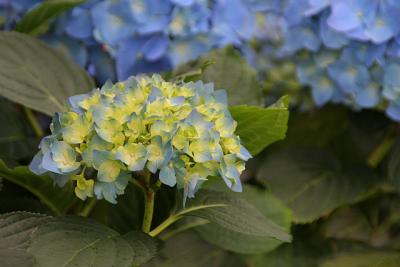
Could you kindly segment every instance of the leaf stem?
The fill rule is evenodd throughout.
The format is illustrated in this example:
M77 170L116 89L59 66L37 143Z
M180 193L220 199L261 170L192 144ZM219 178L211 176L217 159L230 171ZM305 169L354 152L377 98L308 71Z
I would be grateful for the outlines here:
M375 168L378 166L385 157L390 150L394 144L396 140L396 134L395 136L391 130L385 137L382 141L382 142L377 145L374 149L369 156L367 160L367 163L370 167Z
M160 239L163 241L165 241L174 236L182 232L198 226L204 225L209 223L209 221L204 219L199 219L192 222L188 223L169 231L161 236Z
M96 198L94 197L89 199L88 199L84 205L83 209L80 211L78 215L85 217L88 217L92 211L95 206L97 202Z
M23 105L23 109L28 121L37 137L41 137L44 136L44 132L39 123L35 115L32 110L24 106Z
M181 210L180 212L173 214L172 214L162 223L153 230L148 233L151 237L155 237L163 231L172 224L179 220L180 219L186 214L195 211L207 208L220 207L224 207L227 205L225 204L211 204L207 205L197 206Z

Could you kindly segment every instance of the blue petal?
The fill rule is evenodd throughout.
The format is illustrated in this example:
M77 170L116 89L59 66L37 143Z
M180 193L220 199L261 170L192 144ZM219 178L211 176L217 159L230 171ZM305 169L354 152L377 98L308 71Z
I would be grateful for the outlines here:
M34 173L38 175L41 175L47 172L47 170L42 167L43 155L42 151L39 151L34 157L29 165L29 170Z
M175 186L176 182L176 178L174 169L173 168L169 166L164 166L166 167L161 168L159 176L159 178L162 183L167 185L171 187Z
M256 21L255 14L251 12L245 4L240 0L221 0L216 4L214 16L220 17L230 25L235 32L237 32L239 36L246 40L247 40L253 37L254 31L256 25Z
M78 39L85 39L91 37L93 30L92 21L91 19L89 10L78 7L77 7L72 10L72 11L67 23L65 30L69 35Z
M392 119L396 121L400 121L400 105L394 104L396 103L391 102L389 106L386 110L386 114Z
M150 61L155 61L161 58L165 53L167 49L169 43L169 39L166 36L162 35L155 35L143 44L143 46L142 50L146 59Z
M372 84L369 85L369 86L363 89L356 93L356 98L355 96L356 103L362 107L367 108L371 108L377 105L379 101L380 97L379 93L380 95L379 87Z
M338 31L347 31L352 30L362 25L362 17L356 12L361 12L362 15L363 10L361 10L347 1L334 1L331 6L332 10L327 22L329 26Z
M170 0L172 3L183 6L188 6L192 5L195 1L196 0Z
M326 47L336 49L340 48L348 44L350 42L349 41L344 34L338 32L331 29L328 25L326 20L326 16L323 16L320 21L320 34L322 41Z

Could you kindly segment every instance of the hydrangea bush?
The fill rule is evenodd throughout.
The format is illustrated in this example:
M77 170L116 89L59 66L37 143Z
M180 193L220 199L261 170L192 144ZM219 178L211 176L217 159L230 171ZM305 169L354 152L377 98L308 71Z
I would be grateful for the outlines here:
M51 172L57 183L62 186L70 179L76 181L75 194L82 200L95 196L115 204L117 195L123 194L129 179L135 179L136 172L149 172L157 176L161 183L170 186L177 186L184 189L184 200L188 197L193 197L200 186L210 176L220 176L233 191L243 191L239 176L244 169L244 163L252 156L240 143L240 138L235 133L236 124L228 109L226 92L222 90L214 91L213 84L204 84L200 81L195 83L174 84L164 81L158 74L151 77L144 76L131 77L127 81L114 84L108 82L100 89L94 89L91 93L69 97L68 111L56 114L53 118L51 126L52 134L43 138L40 144L40 151L32 161L30 168L36 175ZM85 177L85 172L91 169L97 170L97 177Z
M0 31L0 233L0 266L89 266L146 267L183 266L310 267L399 266L400 140L398 123L379 111L363 108L379 108L396 120L397 74L397 1L228 0L204 1L189 0L113 1L50 0L44 1L0 0L0 24L7 31ZM182 66L175 67L210 50L232 44ZM166 70L171 71L150 76L133 74ZM314 108L310 96L304 86L309 86L318 108ZM292 108L289 118L289 97L281 94L289 91ZM358 110L349 109L329 102L346 104ZM257 72L250 68L243 56L257 68Z

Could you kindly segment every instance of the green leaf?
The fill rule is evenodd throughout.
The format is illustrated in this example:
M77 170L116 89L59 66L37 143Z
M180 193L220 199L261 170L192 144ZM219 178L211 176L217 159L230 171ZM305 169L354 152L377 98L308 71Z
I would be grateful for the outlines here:
M141 232L131 232L123 236L111 229L92 220L76 217L55 218L46 224L39 227L33 234L28 250L28 252L34 255L37 266L45 267L64 266L69 266L84 267L88 266L105 267L113 266L124 267L130 267L133 265L140 265L149 260L155 255L157 248L156 242L149 236Z
M395 187L398 193L399 192L400 194L400 141L397 141L394 146L392 151L390 154L388 162L387 167L388 178Z
M35 7L26 14L24 16L17 24L15 28L15 31L32 35L38 34L43 27L47 26L50 20L56 17L67 10L85 2L85 0L48 0Z
M39 225L48 220L49 217L32 213L14 212L0 215L0 252L1 266L5 267L20 266L31 266L34 262L34 258L26 250L29 245L29 243L32 233L36 230Z
M18 111L16 105L4 99L0 99L0 125L7 126L2 128L0 132L0 158L8 162L12 162L15 164L16 160L27 159L27 158L31 159L36 149L39 142L38 138L33 138L28 136L27 132L27 128L24 124L25 119L22 115L20 111Z
M262 108L254 106L236 106L230 107L230 111L233 117L238 123L236 132L240 137L243 144L250 152L254 156L261 152L266 147L272 143L285 138L287 129L287 125L289 117L288 104L289 100L288 96L284 96L273 106L266 108Z
M211 225L217 225L222 228L237 233L257 237L272 238L287 242L291 242L291 236L284 229L268 219L253 206L244 199L228 193L210 190L201 190L196 194L196 198L191 200L187 209L192 211L186 215L199 217L210 221ZM199 209L199 207L206 206L217 205L219 204L224 204L225 206L206 208Z
M287 137L285 140L284 145L288 146L289 145L312 147L324 147L335 139L346 130L349 124L348 112L344 107L327 106L311 112L293 112L289 118Z
M204 241L193 231L189 231L175 236L167 240L157 256L142 267L223 267L225 266L234 267L234 265L224 265L225 259L228 255L227 253L220 249L216 248L210 244ZM233 257L233 254L228 256ZM241 264L236 266L242 266Z
M373 228L368 221L368 218L363 214L359 208L355 207L346 207L335 212L326 222L324 226L323 233L326 238L330 238L352 240L356 241L369 242L370 240Z
M244 261L247 263L246 266L257 267L319 267L319 263L320 259L330 253L327 248L326 244L320 243L321 242L315 243L316 237L308 235L300 240L295 239L293 243L289 244L284 244L276 249L268 253L252 255L246 256Z
M352 253L340 255L333 259L327 261L322 264L321 263L321 267L398 267L400 262L400 253L395 251L375 251L377 252L370 251L372 252L358 253Z
M250 67L246 61L240 54L240 53L231 47L215 50L207 55L200 58L195 65L191 64L179 68L188 71L188 69L195 70L194 73L189 72L189 76L193 76L197 74L196 78L205 82L210 82L214 83L216 89L223 89L227 90L229 103L231 105L238 105L242 104L253 105L261 105L262 93L261 86L259 85L256 72ZM213 65L209 63L213 61Z
M346 204L354 203L363 199L370 195L376 188L378 182L377 178L370 169L362 167L347 171L342 171L341 166L337 159L327 152L319 149L285 149L274 153L270 153L257 174L259 180L265 182L271 192L289 206L293 211L294 221L300 223L307 223L329 213L336 208Z
M64 187L60 188L55 185L53 179L46 175L42 176L35 175L29 171L27 167L23 166L20 166L13 169L8 168L3 161L0 160L0 177L1 177L24 188L29 191L41 200L41 202L47 206L53 211L57 214L61 214L65 213L68 209L74 202L76 198L73 191L74 190L73 186L71 182L67 183Z
M249 235L230 230L216 224L208 224L195 228L205 240L209 242L225 249L239 253L262 253L272 250L281 244L283 242L271 237L260 237L252 235ZM244 192L233 197L242 197L257 208L264 216L284 229L289 234L291 223L291 211L279 200L269 193L250 186L244 186Z
M13 101L49 115L64 110L66 98L75 94L84 93L94 87L93 80L88 76L86 72L68 58L48 46L38 39L22 34L14 32L0 32L0 94L5 97Z

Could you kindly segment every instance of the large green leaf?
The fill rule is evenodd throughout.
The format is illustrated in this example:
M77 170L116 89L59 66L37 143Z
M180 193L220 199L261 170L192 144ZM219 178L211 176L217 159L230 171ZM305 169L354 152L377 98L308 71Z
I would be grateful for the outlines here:
M195 228L205 240L225 249L239 253L261 253L269 251L275 248L283 242L271 237L260 237L236 232L215 224L205 224L205 225ZM233 197L242 197L257 208L264 216L283 228L286 232L290 232L291 218L291 212L284 204L269 193L249 186L244 186L244 192Z
M268 108L264 108L253 106L236 106L230 107L230 111L233 117L238 123L236 132L240 137L243 144L250 152L254 156L261 152L266 147L272 143L285 138L287 129L287 125L289 117L288 105L290 99L286 96L280 99L276 104Z
M43 27L47 26L48 22L53 18L73 7L77 5L81 4L85 2L85 0L48 0L35 7L26 14L17 24L15 28L16 31L33 35L37 34Z
M34 262L34 259L31 254L26 251L29 245L30 238L39 225L48 220L49 217L37 214L31 213L14 212L0 215L0 262L2 267L28 266L32 266Z
M57 214L61 214L65 213L68 209L74 202L76 198L73 191L73 187L72 183L68 182L65 186L61 188L56 186L52 178L46 175L40 176L34 174L29 171L27 167L23 166L20 166L13 169L8 168L3 161L0 160L0 177L1 177L26 189L32 193L37 197L47 206L53 211Z
M246 61L240 54L240 53L231 47L226 48L215 50L207 55L202 57L194 64L190 63L178 68L177 73L185 73L186 76L194 76L199 80L206 82L211 82L215 84L215 88L227 90L229 102L232 105L239 105L243 104L252 105L261 105L262 93L261 87L258 81L256 72L250 67Z
M307 223L327 214L336 208L346 204L351 204L363 199L371 193L375 188L377 181L376 176L367 168L362 167L347 171L343 171L340 164L337 159L327 152L319 149L285 149L274 153L270 153L257 174L258 179L266 183L271 192L284 202L293 210L294 220L299 223Z
M396 251L377 251L375 252L352 253L340 255L333 259L327 261L320 265L320 267L398 267L400 264L400 253Z
M64 109L66 98L72 95L86 92L94 86L92 79L88 76L86 72L68 58L48 46L41 41L27 35L14 32L0 32L0 94L5 97L13 101L49 115Z
M189 204L187 210L193 210L186 215L199 217L210 221L211 225L217 225L224 229L240 234L257 237L272 238L287 242L291 242L291 236L284 229L267 218L252 205L242 198L228 193L211 190L200 190ZM226 206L206 208L198 208L200 207L217 205L222 204Z
M227 265L225 261L228 254L222 250L217 248L202 240L195 232L190 231L176 235L166 241L158 256L156 257L148 263L143 266L146 267L221 267L228 266L230 267L241 266L240 261L236 261L236 265L231 264ZM228 257L234 258L233 254Z
M140 265L151 259L155 255L157 248L156 242L149 236L141 232L130 232L122 236L113 230L92 220L76 217L55 218L49 222L39 227L33 234L28 250L34 257L37 265L43 267L66 266L84 267L88 266L105 267L117 266L120 267L131 267L134 265Z

